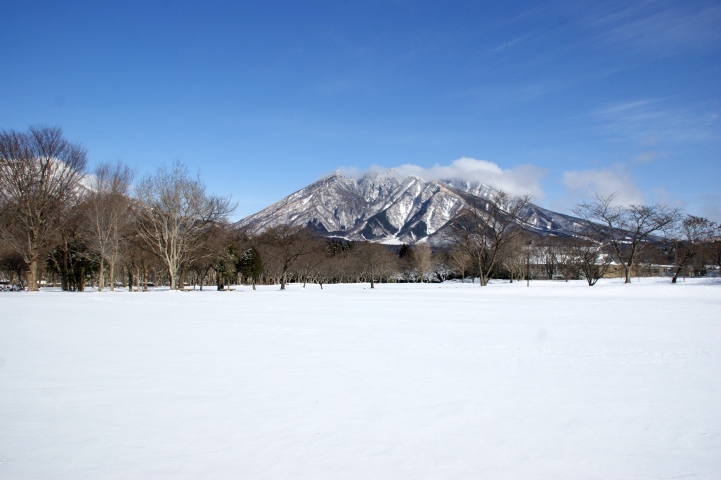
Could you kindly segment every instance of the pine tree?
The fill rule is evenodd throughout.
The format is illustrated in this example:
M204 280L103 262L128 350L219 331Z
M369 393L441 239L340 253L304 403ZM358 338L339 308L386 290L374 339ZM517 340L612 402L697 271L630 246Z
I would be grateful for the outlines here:
M241 256L236 265L237 270L244 276L251 279L253 290L256 290L256 285L257 281L263 273L264 269L260 253L253 247L251 247Z

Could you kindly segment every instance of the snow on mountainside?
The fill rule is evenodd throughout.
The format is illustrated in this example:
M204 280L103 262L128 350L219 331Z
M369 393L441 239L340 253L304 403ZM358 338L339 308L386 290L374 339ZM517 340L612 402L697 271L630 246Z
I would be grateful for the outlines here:
M415 243L426 240L435 243L443 243L443 232L452 220L466 206L476 198L487 198L497 190L480 182L444 181L426 181L413 175L399 181L394 171L383 175L367 176L360 179L348 178L337 172L321 179L257 213L237 222L235 226L256 234L272 227L284 224L312 227L325 235L355 240L370 240L385 243ZM530 204L523 212L522 227L540 234L571 235L580 220Z

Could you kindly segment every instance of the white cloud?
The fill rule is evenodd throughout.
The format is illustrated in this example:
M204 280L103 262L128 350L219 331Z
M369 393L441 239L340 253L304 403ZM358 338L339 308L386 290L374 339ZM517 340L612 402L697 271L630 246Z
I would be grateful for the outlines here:
M395 167L391 169L375 165L364 171L352 167L340 169L344 174L358 178L367 175L373 175L384 174L389 172L400 179L414 175L427 181L436 180L456 180L472 182L480 182L500 190L517 195L530 194L536 199L544 198L545 195L540 183L546 172L544 169L530 165L522 165L509 169L504 169L493 162L466 157L462 157L454 161L449 165L443 165L437 164L429 168L408 164Z
M615 204L623 205L638 204L644 203L644 198L641 191L622 165L618 165L610 169L571 171L563 172L563 184L574 197L582 196L586 199L595 195L606 196L613 194L617 195L614 200Z
M681 198L677 196L673 193L663 187L657 187L653 189L654 201L655 203L685 210L687 209L687 203Z

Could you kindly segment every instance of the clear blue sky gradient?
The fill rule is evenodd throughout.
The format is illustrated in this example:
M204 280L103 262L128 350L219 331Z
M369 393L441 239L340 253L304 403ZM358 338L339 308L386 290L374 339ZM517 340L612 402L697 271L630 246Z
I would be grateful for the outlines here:
M211 192L232 195L239 203L234 219L249 215L340 167L362 171L374 165L393 167L408 163L425 169L467 157L493 162L509 177L522 170L537 182L536 203L564 212L594 192L618 191L626 201L680 205L689 212L721 220L721 5L717 0L633 2L328 1L196 2L164 1L43 2L4 0L0 36L3 70L0 76L0 128L24 130L31 124L61 126L69 139L82 142L89 150L90 166L122 158L142 175L178 158L200 174Z

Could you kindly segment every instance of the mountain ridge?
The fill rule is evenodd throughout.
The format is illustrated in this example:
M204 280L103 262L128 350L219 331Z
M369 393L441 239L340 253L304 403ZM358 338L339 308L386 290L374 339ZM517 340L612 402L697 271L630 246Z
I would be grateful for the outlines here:
M429 242L435 244L445 243L443 236L453 219L467 206L479 199L487 199L499 191L483 183L454 180L425 180L416 176L401 178L392 170L383 174L367 175L358 179L347 177L337 171L306 186L264 209L233 224L251 234L258 234L269 228L284 224L296 226L307 226L326 236L354 240L366 240L390 244ZM530 203L523 211L519 224L522 228L541 235L572 236L581 224L579 219L551 211Z

